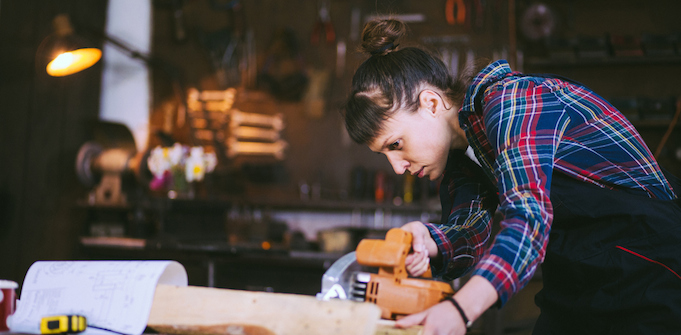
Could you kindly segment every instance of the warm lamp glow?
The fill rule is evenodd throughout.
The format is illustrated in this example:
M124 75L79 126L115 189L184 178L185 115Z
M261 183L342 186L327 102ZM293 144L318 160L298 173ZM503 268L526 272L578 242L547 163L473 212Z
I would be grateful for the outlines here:
M83 70L95 64L101 57L101 50L94 48L84 48L60 54L48 64L46 70L49 75L57 77L69 75Z

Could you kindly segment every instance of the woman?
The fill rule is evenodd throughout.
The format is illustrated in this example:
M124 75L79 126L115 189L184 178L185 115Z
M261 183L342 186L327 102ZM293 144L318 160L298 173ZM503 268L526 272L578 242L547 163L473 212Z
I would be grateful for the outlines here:
M493 62L469 81L453 80L442 61L417 48L398 48L398 39L407 31L404 24L394 19L369 22L363 32L363 49L372 55L356 70L345 112L346 128L355 142L367 144L372 151L385 154L397 174L409 173L434 180L443 176L440 193L443 206L443 224L412 222L402 227L413 233L413 251L407 258L407 269L413 277L422 274L430 263L434 274L448 280L470 273L471 277L450 301L444 301L425 311L399 320L397 326L424 324L425 334L460 334L490 306L502 306L530 280L541 263L544 287L535 299L542 312L533 331L537 334L580 333L608 334L673 333L681 330L681 249L681 212L676 191L681 188L673 176L665 176L636 130L613 106L582 85L558 78L526 75L512 71L505 61ZM498 233L490 240L492 219L496 211L502 216Z

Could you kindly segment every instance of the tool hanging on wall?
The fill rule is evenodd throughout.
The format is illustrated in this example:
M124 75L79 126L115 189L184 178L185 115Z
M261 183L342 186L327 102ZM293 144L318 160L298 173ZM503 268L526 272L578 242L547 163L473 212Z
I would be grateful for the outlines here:
M445 6L445 14L446 20L449 25L460 25L467 29L473 27L478 30L483 28L484 24L484 6L481 0L447 0Z
M311 37L311 44L315 45L319 44L322 32L324 33L324 37L327 44L331 44L335 41L336 37L335 31L332 23L330 17L329 4L329 0L319 0L319 15L317 20L314 25Z
M283 130L284 127L283 116L282 114L270 115L243 112L235 109L230 114L230 127L234 128L243 125L249 125L263 127L269 127L279 131Z
M555 15L553 9L546 4L542 3L534 3L525 10L522 16L521 23L521 29L524 36L530 40L535 41L551 37L556 29L557 24Z
M287 146L286 142L282 140L280 132L284 129L283 114L271 115L244 112L233 108L237 92L233 87L226 90L210 90L200 91L196 89L189 89L187 103L190 114L193 135L196 141L200 141L206 147L216 146L219 150L213 150L217 152L224 152L227 158L234 158L238 156L268 156L280 160L284 158L284 150Z
M270 143L260 142L249 142L239 141L234 138L230 138L227 142L227 158L234 158L237 156L266 156L274 158L278 160L284 160L284 151L288 144L282 140Z
M278 160L284 160L284 151L288 145L286 141L282 140L280 133L284 128L283 114L270 115L244 112L235 109L230 112L229 132L229 136L226 141L227 150L226 153L228 158L234 158L238 156L252 156L269 157Z
M210 148L215 152L224 152L224 142L227 137L226 131L228 126L229 116L236 97L237 91L235 88L229 88L225 90L208 90L200 91L194 88L188 90L187 103L188 115L190 119L191 135L194 141L205 147Z
M445 6L445 12L446 20L449 25L463 25L466 21L466 5L464 0L447 0Z
M654 158L658 159L664 147L675 127L678 121L681 116L681 96L679 96L676 101L675 107L676 109L675 113L662 139L659 143L655 151Z
M295 31L291 28L286 27L275 32L273 40L264 53L263 60L257 80L258 87L262 90L270 92L273 96L279 100L290 101L300 101L304 93L308 86L309 79L307 75L307 65L301 51L301 44Z

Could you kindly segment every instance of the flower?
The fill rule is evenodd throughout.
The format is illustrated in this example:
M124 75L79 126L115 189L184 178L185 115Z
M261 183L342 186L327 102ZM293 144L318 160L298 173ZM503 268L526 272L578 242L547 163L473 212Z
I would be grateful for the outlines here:
M171 166L170 162L167 158L167 150L165 150L159 146L157 146L151 151L147 162L149 169L154 175L154 177L159 179L162 178L165 172L170 170Z
M203 157L203 147L195 147L190 149L190 154L186 161L185 168L186 180L189 182L196 180L199 181L203 179L205 174L205 165Z
M183 178L178 175L184 175L184 179L188 182L200 181L204 179L206 173L213 172L217 164L217 158L215 152L205 152L203 146L192 147L184 146L179 143L175 143L172 147L164 147L158 146L151 150L150 155L147 161L148 166L154 177L149 186L153 190L159 190L170 187L178 182L177 178Z
M178 143L175 143L172 147L164 149L167 150L167 155L172 166L176 166L181 164L186 152L187 151L185 147Z

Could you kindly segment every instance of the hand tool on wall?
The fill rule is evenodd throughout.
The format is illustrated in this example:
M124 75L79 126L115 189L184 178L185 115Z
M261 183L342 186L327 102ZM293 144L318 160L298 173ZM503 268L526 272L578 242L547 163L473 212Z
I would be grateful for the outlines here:
M662 139L659 143L655 151L654 157L659 158L661 152L669 138L675 127L678 121L681 116L681 96L679 96L676 101L676 106L675 104L676 110L674 116L671 121Z
M336 38L335 31L332 23L331 22L329 11L329 0L319 0L319 15L318 19L314 25L311 37L311 44L316 45L320 43L320 38L323 31L326 43L330 44L334 42Z
M245 140L274 142L280 140L280 134L278 130L257 127L239 126L230 130L232 135L233 136L238 139Z
M284 129L283 114L271 115L252 113L248 113L234 109L230 112L229 135L225 142L227 147L227 157L232 158L239 156L269 156L279 160L284 159L284 151L289 144L280 138L280 132Z
M393 228L388 231L384 240L364 239L358 245L355 252L350 253L340 258L327 270L322 279L322 291L317 294L317 298L322 300L335 299L345 299L375 303L381 310L381 317L385 319L395 319L400 316L416 313L424 310L438 303L447 297L453 295L454 291L449 283L430 279L431 275L430 269L420 278L412 278L408 276L405 264L406 257L411 249L412 237L411 233L398 228ZM362 272L365 267L378 267L378 273Z
M270 143L258 142L245 142L237 141L234 137L227 140L227 158L233 158L240 155L257 156L271 156L278 160L284 160L284 151L287 146L286 142L282 140Z
M230 115L230 127L237 127L243 125L248 125L264 127L270 127L277 130L282 130L284 127L283 116L282 114L270 115L244 112L234 109Z
M473 25L475 29L482 29L484 25L484 8L482 0L447 0L445 6L445 14L446 20L449 25L460 25L469 28Z
M530 40L535 41L548 38L552 36L556 29L557 24L555 15L553 9L546 4L542 3L534 3L523 12L521 20L521 31L526 38Z
M189 88L188 93L187 104L191 111L196 112L200 112L204 110L211 111L228 112L234 103L237 92L236 88L229 88L225 90L208 90L200 91L194 88Z
M206 90L200 91L195 88L189 88L186 99L192 139L195 144L199 144L206 147L213 147L215 152L224 152L224 141L226 137L225 131L228 126L230 113L236 98L237 92L236 88L230 88L223 90Z
M451 25L463 25L466 20L466 6L464 0L447 0L445 6L445 14L447 23Z

